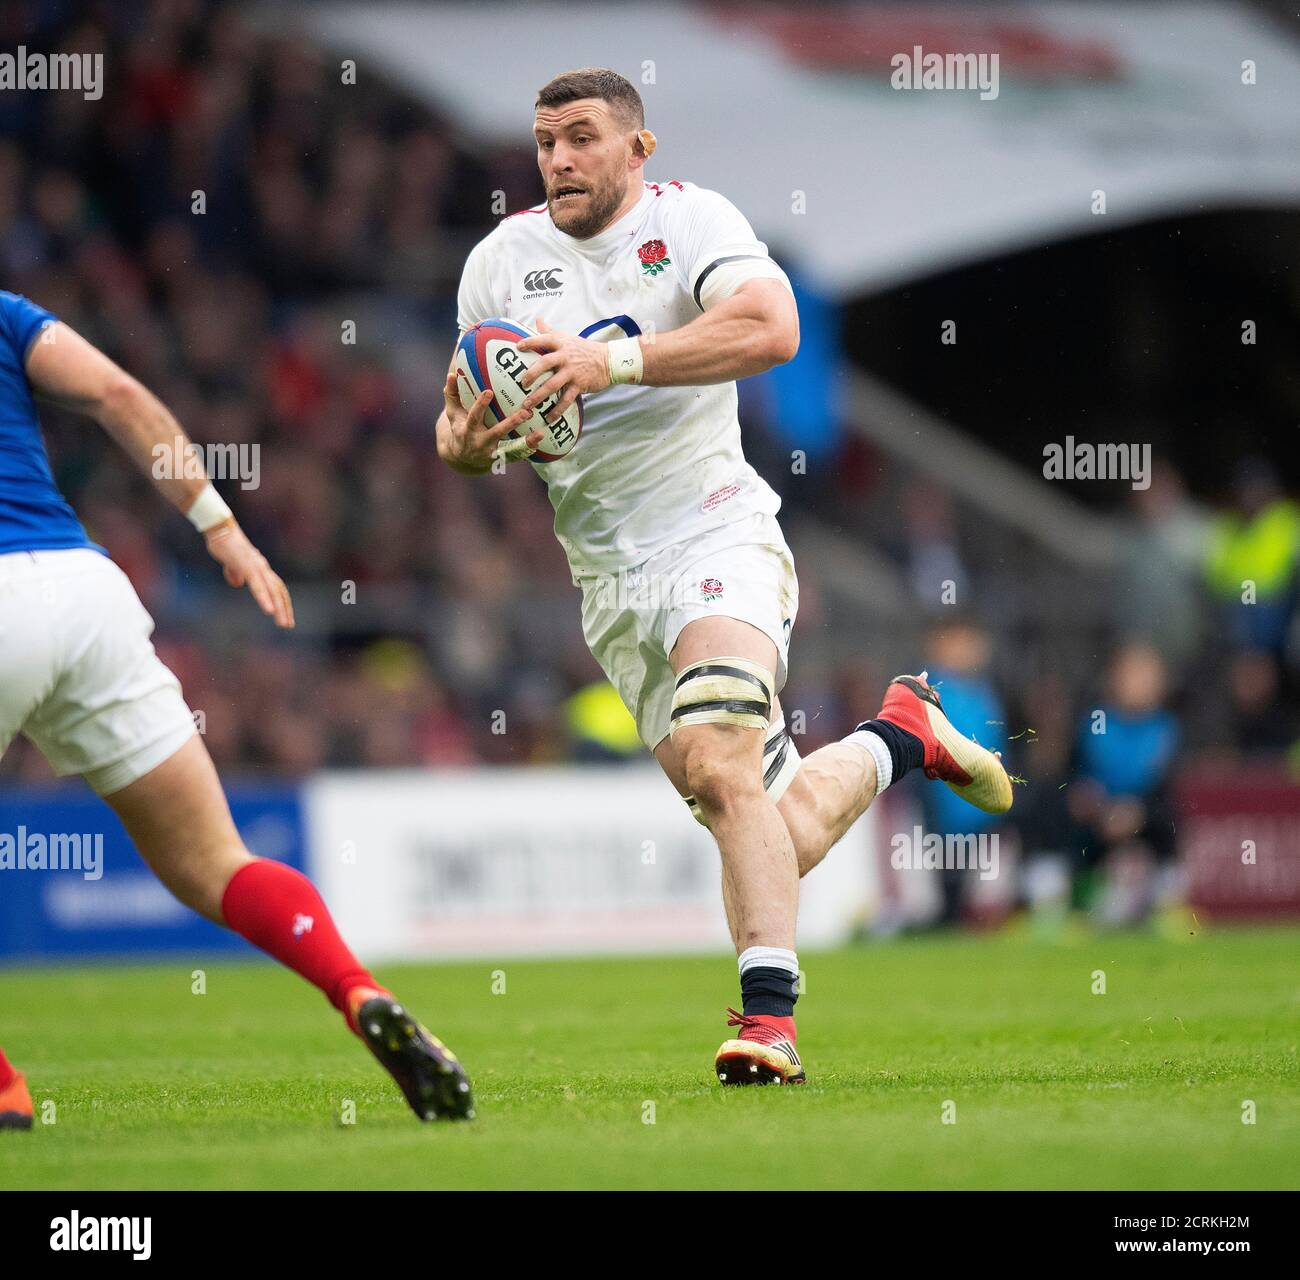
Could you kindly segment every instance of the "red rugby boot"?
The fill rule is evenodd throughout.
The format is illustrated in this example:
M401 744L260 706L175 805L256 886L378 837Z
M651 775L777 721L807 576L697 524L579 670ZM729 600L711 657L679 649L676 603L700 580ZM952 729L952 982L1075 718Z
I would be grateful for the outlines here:
M913 734L924 745L924 772L928 778L942 780L957 794L984 812L997 815L1005 813L1011 808L1013 797L1010 779L998 756L957 732L943 710L938 692L929 686L923 673L921 677L901 675L890 682L879 717Z
M728 1008L728 1025L742 1027L739 1037L724 1041L715 1056L715 1068L719 1081L724 1085L783 1084L801 1084L806 1082L806 1076L795 1047L796 1031L794 1018L771 1015L745 1015Z
M33 1124L33 1103L22 1073L17 1071L8 1085L0 1093L0 1130L9 1129L31 1129Z

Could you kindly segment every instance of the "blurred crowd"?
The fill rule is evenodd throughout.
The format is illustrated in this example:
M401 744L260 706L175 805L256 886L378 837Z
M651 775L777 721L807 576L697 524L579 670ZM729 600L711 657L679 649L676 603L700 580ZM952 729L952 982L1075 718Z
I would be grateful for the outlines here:
M493 225L492 192L516 208L535 200L530 155L468 153L438 118L359 70L352 84L337 60L297 37L259 35L242 7L160 0L149 4L22 4L3 9L5 44L105 54L107 91L98 102L74 93L0 94L0 267L6 288L31 296L113 356L168 403L194 440L244 448L256 465L254 484L220 484L242 524L320 622L288 645L250 625L232 645L214 620L227 592L198 540L108 439L80 418L43 410L56 476L92 535L124 567L158 622L157 647L181 675L190 703L207 711L209 741L220 764L295 774L317 766L548 757L567 748L541 725L564 715L563 699L598 676L595 666L571 670L538 652L524 671L531 617L548 617L573 594L543 486L521 468L491 484L468 484L436 462L432 432L454 329L455 288L467 248ZM5 771L41 770L29 753ZM382 640L397 629L407 637L399 652ZM390 615L373 602L397 598L403 608ZM493 713L504 713L509 732L493 733Z
M82 419L43 413L57 477L92 534L126 570L158 622L157 647L179 676L221 768L295 777L321 767L642 758L628 718L581 644L576 593L553 535L545 487L524 467L486 483L468 483L437 463L432 438L463 256L500 213L541 197L529 147L470 152L430 110L299 38L262 34L241 7L180 0L129 4L18 3L0 11L5 46L104 52L109 90L98 103L74 93L0 94L0 265L4 287L31 296L102 347L164 399L197 441L258 447L257 487L220 486L245 528L299 594L301 634L285 640L234 607L199 541L112 444ZM933 614L925 638L930 668L959 727L1002 749L1025 782L1015 810L1017 837L1037 872L1024 880L1031 896L1078 893L1080 860L1112 869L1095 900L1115 923L1149 910L1172 852L1171 784L1189 754L1297 768L1295 633L1300 514L1264 459L1246 459L1219 516L1191 503L1168 466L1132 498L1107 610L1092 620L1100 643L1085 671L1034 667L1033 679L1016 679L1034 639L1001 631L988 609ZM789 484L790 431L802 406L811 431L833 415L793 370L742 396L749 453L795 511L874 506L894 536L880 547L927 610L935 603L927 584L980 571L946 496L914 487L883 498L883 461L846 435L817 438L826 487ZM887 671L865 658L792 675L786 707L807 707L804 755L874 712ZM811 295L802 301L807 362L834 360L834 316ZM818 626L816 564L800 561L803 633ZM18 743L0 766L0 776L45 776L40 758ZM929 787L927 820L938 829L972 820ZM966 910L956 890L942 907L947 919Z
M961 873L942 876L942 893L922 915L929 924L1002 917L1019 900L1060 921L1074 908L1087 907L1101 925L1119 927L1143 922L1162 906L1176 908L1184 896L1183 870L1176 861L1179 785L1207 780L1300 783L1300 505L1287 497L1270 462L1249 456L1235 470L1224 509L1213 514L1190 502L1178 474L1159 464L1148 488L1131 492L1118 565L1110 576L1110 606L1099 649L1081 673L1059 664L1026 679L1007 678L1006 658L1024 658L1023 647L998 654L992 629L980 614L953 609L933 613L925 644L928 671L955 726L1005 756L1018 789L1008 822L980 814L943 787L917 786L911 794L928 830L941 834L998 832L1016 862L1016 892L993 905L977 901L977 881ZM919 606L936 572L968 578L956 541L944 535L926 542L917 532L914 586ZM927 505L926 525L934 534L953 528L943 502ZM888 931L917 919L890 919L888 911L877 926Z

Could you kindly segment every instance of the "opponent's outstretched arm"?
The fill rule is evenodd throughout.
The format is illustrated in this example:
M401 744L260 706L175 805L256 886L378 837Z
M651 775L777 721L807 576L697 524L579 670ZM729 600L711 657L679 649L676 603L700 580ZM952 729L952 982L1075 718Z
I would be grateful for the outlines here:
M32 387L41 398L93 417L117 442L173 506L200 524L208 551L222 565L227 582L236 587L247 585L259 606L282 628L294 626L292 602L287 587L246 537L198 464L167 467L164 474L155 474L155 461L161 448L170 459L190 459L191 441L169 410L148 389L61 321L45 331L30 347L25 368Z
M659 386L698 386L728 382L754 375L793 358L800 344L797 306L789 289L775 279L750 279L687 325L674 330L622 340L614 344L558 333L539 321L540 335L519 342L520 349L545 353L523 376L522 381L531 387L545 370L555 371L544 387L531 392L521 408L528 412L562 386L564 392L547 419L557 420L581 394L599 391L611 385L611 346L617 350L623 342L636 344L641 370L638 383Z

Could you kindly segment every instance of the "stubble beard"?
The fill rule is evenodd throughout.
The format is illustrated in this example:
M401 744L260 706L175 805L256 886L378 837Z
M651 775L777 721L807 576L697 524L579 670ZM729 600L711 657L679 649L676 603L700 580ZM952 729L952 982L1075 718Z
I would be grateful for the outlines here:
M588 190L586 205L582 209L567 210L562 206L557 209L554 198L548 194L547 203L553 221L559 230L576 239L588 239L605 229L618 209L626 193L626 189L620 190L615 181L600 187L593 185Z

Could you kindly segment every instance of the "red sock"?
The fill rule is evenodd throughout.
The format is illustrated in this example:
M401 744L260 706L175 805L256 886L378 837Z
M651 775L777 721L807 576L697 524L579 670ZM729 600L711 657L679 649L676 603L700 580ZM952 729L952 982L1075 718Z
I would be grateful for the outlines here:
M389 995L355 957L340 936L324 902L311 882L294 868L272 860L258 858L239 869L226 887L222 901L222 913L227 926L317 987L352 1023L346 1000L349 992L359 986L372 987Z
M2 1048L0 1048L0 1092L3 1092L13 1080L17 1073L6 1057Z

